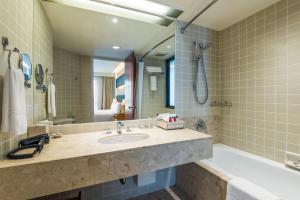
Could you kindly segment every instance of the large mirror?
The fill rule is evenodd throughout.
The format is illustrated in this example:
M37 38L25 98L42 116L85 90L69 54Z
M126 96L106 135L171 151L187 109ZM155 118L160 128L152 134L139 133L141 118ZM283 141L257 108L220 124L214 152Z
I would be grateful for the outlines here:
M170 19L153 19L145 14L141 17L122 13L117 16L97 7L94 1L92 6L87 3L73 3L77 1L44 0L34 0L34 67L42 66L45 72L44 83L47 91L39 90L34 86L34 123L45 120L49 120L57 124L96 122L119 120L125 120L154 117L159 113L168 112L174 112L174 66L175 60L174 53L174 21ZM177 11L172 13L177 16L181 13ZM39 84L36 80L33 84Z

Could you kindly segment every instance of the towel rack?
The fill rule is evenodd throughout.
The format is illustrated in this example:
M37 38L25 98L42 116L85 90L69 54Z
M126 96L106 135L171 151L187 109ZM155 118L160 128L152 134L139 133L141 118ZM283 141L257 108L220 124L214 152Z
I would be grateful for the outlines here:
M9 41L7 37L3 36L2 39L2 43L3 49L4 51L8 51L8 66L10 70L11 68L11 54L13 53L17 53L19 56L20 59L20 53L19 49L16 48L10 49L7 48L9 44Z

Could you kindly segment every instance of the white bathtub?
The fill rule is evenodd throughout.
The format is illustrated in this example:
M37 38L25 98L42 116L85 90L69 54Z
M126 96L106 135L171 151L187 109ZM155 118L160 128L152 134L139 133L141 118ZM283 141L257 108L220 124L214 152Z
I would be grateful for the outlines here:
M300 200L300 172L287 168L283 164L258 156L233 148L220 144L215 144L214 147L213 158L207 160L201 161L205 164L223 173L227 176L231 178L236 177L240 177L245 179L267 190L277 196L285 200Z

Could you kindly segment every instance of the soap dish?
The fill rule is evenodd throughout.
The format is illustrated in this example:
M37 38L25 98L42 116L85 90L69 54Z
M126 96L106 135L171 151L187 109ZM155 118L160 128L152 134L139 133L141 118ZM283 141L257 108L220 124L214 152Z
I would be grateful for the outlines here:
M285 164L286 166L300 171L300 154L298 154L290 152L286 152L285 157Z

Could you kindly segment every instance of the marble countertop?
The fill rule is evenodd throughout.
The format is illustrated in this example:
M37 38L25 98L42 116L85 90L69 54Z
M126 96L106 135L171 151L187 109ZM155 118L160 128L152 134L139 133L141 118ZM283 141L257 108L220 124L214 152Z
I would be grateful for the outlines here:
M109 135L102 131L98 132L91 132L65 135L61 138L57 139L52 139L39 156L33 158L21 160L0 160L0 196L7 200L28 199L80 188L123 178L143 173L206 159L212 156L213 138L209 135L186 129L167 131L156 127L149 129L133 129L132 133L145 133L151 136L146 139L130 143L114 144L104 144L97 142L100 138L118 134L114 133Z
M112 152L157 145L180 142L184 141L204 139L211 138L211 136L206 134L201 133L188 129L168 130L164 130L155 126L154 128L142 129L132 129L132 132L128 133L124 130L123 131L124 134L136 133L147 133L150 137L144 140L139 141L130 143L122 144L102 144L98 142L99 139L107 136L118 135L115 131L111 134L107 134L105 131L95 132L90 132L78 134L69 134L57 139L51 139L50 144L46 144L41 154L33 158L28 159L14 160L5 159L0 161L0 169L2 168L22 165L45 162L87 156L97 154L103 154Z

